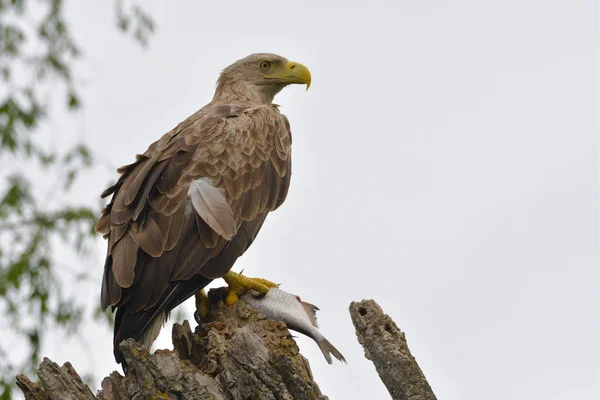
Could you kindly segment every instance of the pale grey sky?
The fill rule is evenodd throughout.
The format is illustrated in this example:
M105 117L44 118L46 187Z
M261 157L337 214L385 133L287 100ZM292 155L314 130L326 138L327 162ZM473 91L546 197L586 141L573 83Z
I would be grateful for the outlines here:
M210 100L219 71L233 61L254 52L275 52L310 67L314 83L307 93L300 87L290 87L275 99L290 120L294 136L294 173L289 197L283 207L269 217L256 242L233 268L252 276L265 276L320 307L321 332L348 358L348 365L328 365L311 339L298 338L302 353L310 360L315 378L330 399L383 399L390 398L356 339L347 309L351 301L374 297L406 334L411 349L440 399L599 399L599 284L597 238L597 8L595 0L476 0L281 2L145 1L159 27L145 52L113 29L113 3L69 1L67 6L74 33L86 54L78 70L86 108L75 117L56 113L51 126L65 146L77 136L86 138L110 168L129 163L153 141ZM83 349L77 341L50 340L43 353L60 363L70 360L80 372L94 371L99 379L117 367L112 356L112 332L107 328L92 323L83 329L92 347ZM116 174L101 165L76 186L76 199L92 203ZM82 265L93 270L99 285L74 288L93 305L98 301L105 243L99 240L96 253ZM164 329L157 347L170 347L170 326ZM192 317L192 304L185 304L188 317Z

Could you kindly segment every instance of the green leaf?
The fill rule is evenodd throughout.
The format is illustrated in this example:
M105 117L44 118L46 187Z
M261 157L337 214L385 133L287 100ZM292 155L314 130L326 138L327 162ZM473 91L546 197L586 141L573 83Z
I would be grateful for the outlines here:
M68 96L67 102L68 108L72 110L76 110L80 108L81 104L79 99L75 92L73 91L69 91Z

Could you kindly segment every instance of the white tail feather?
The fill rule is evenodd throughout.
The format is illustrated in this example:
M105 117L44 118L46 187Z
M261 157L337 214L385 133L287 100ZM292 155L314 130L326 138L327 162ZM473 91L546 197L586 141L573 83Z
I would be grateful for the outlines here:
M139 341L149 353L154 342L157 338L162 328L168 319L168 315L163 312L156 317L149 327L144 333L141 337Z

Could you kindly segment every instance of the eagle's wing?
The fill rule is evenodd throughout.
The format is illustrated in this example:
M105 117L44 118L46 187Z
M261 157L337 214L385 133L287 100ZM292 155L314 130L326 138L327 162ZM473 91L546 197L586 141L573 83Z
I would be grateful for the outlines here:
M190 117L149 147L133 164L120 168L121 177L118 182L103 193L103 197L114 195L95 228L109 240L102 286L101 303L103 309L111 306L118 308L115 326L115 353L119 359L117 347L121 340L131 337L139 341L157 317L167 313L213 279L223 276L253 241L268 213L281 205L287 194L291 173L291 135L287 119L273 106L218 105L205 107Z

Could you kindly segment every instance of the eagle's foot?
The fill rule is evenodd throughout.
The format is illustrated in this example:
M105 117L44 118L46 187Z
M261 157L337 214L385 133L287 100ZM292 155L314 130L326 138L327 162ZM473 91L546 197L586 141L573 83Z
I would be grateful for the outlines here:
M260 297L266 295L271 287L277 287L278 285L265 279L257 278L249 278L234 272L230 271L223 278L229 286L229 291L224 303L228 306L232 305L238 301L240 296L244 294L248 290L250 290L258 292Z
M206 292L203 288L195 294L196 310L194 314L194 317L197 323L200 324L202 320L208 316L209 310L209 300Z

